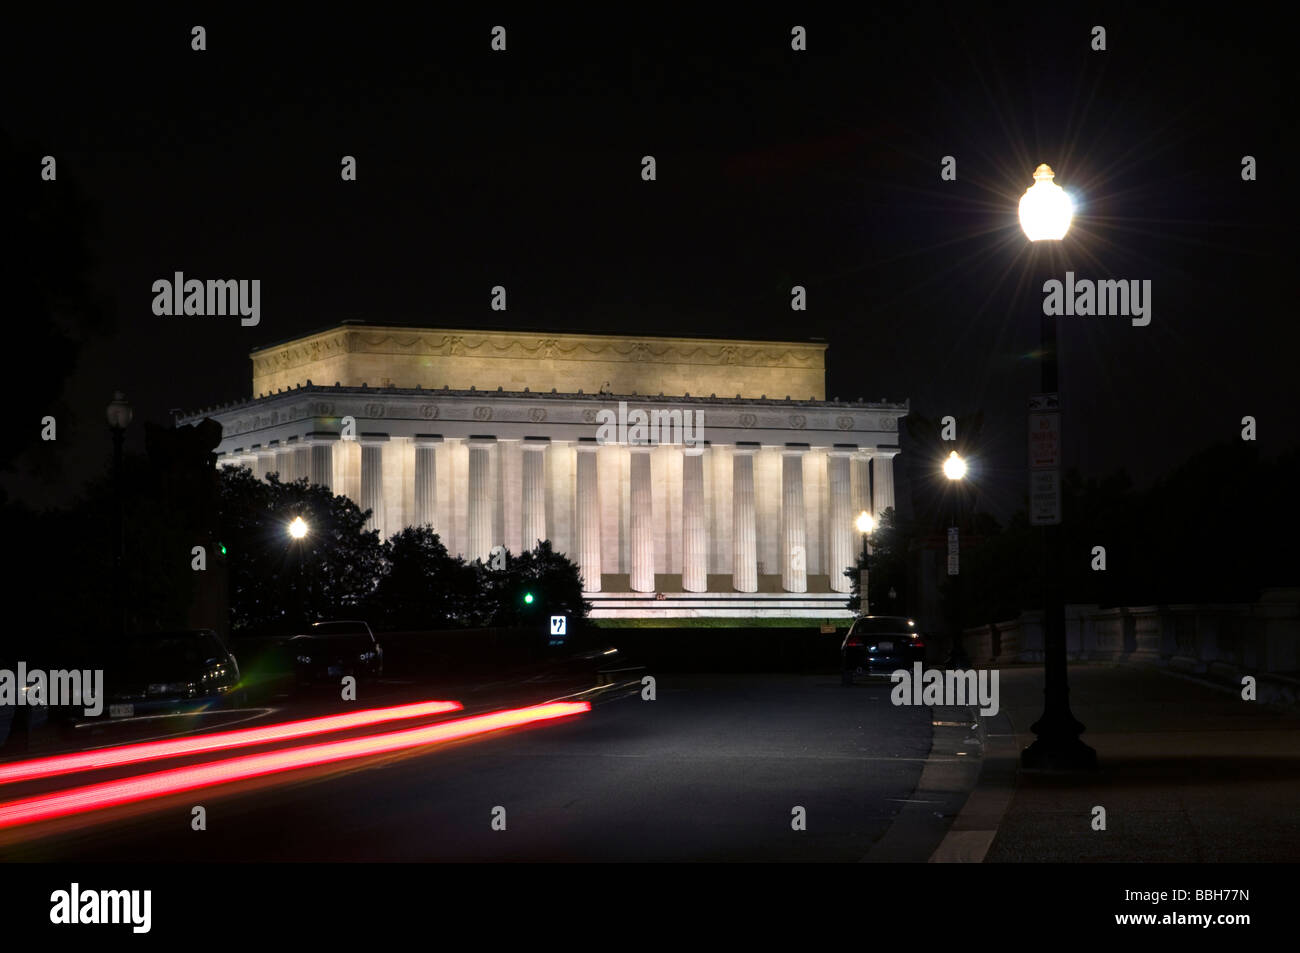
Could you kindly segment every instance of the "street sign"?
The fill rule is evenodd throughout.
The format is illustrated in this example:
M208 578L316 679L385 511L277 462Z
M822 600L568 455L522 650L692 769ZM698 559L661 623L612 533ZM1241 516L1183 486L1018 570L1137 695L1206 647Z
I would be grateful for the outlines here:
M947 555L948 559L947 574L951 576L959 575L959 529L956 527L950 527L947 531Z
M568 640L568 615L551 615L551 636L550 645L553 647L557 645L564 645L564 642Z
M1029 416L1028 441L1028 456L1030 470L1060 468L1061 444L1061 416L1059 412L1031 412Z
M1030 524L1035 525L1055 525L1061 523L1061 487L1059 469L1033 470L1030 474Z

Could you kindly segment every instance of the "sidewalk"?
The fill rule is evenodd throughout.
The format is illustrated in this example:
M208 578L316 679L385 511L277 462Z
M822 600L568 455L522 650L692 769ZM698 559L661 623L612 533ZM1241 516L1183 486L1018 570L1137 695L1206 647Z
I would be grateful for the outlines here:
M982 860L992 862L1295 862L1300 852L1300 715L1241 700L1240 695L1148 667L1100 663L1070 664L1071 707L1076 718L1088 727L1082 739L1097 751L1100 769L1095 775L1054 775L1016 770L1019 752L1035 739L1028 729L1042 712L1042 666L1017 666L1000 668L1001 714L983 721L986 762L979 783L953 827L953 837L979 840L978 831L996 832ZM1093 809L1098 805L1106 810L1106 831L1093 831ZM941 859L980 859L958 857L951 851Z

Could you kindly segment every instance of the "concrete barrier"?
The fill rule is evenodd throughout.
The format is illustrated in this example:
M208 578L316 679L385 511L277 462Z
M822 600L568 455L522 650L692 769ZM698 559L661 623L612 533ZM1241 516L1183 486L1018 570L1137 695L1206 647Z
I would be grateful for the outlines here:
M1073 659L1129 661L1165 666L1190 673L1239 677L1240 673L1268 673L1286 676L1274 687L1282 697L1294 691L1291 681L1300 681L1300 587L1266 588L1257 602L1248 604L1187 604L1100 608L1096 605L1072 604L1066 606L1067 655ZM963 642L972 661L977 664L1043 661L1043 613L1032 609L1012 619L963 630Z

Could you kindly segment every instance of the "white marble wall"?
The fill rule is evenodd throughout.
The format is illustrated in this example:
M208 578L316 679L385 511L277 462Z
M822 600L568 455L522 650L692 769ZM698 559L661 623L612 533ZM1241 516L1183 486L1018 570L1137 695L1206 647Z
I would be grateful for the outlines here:
M387 440L367 438L340 440L305 438L302 447L264 448L222 456L219 465L247 465L259 474L278 469L285 480L308 475L315 481L326 480L334 491L378 508L373 523L387 537L415 520L421 509L417 496L417 444L432 457L432 476L423 499L431 507L432 523L450 552L474 559L503 544L516 554L531 544L523 538L526 511L525 453L539 461L539 469L528 471L541 480L539 504L544 530L556 550L580 562L577 514L584 501L577 496L578 444L569 440L551 441L541 449L525 449L521 438L477 443L481 478L479 536L471 539L470 440L453 436L440 441L396 435ZM785 485L795 471L782 461L791 455L785 446L765 446L752 453L754 496L754 556L760 576L779 575L798 592L808 576L828 576L833 591L843 591L841 559L851 566L859 547L858 533L838 526L847 513L850 522L864 509L877 515L893 502L892 451L833 451L815 447L796 455L803 504L801 521L784 513ZM704 531L703 541L685 532L684 455L682 446L659 446L645 452L650 474L644 489L646 511L637 520L645 528L650 575L687 574L686 549L692 538L702 554L705 575L732 575L736 569L735 464L743 454L731 445L718 445L700 451L696 493ZM588 452L595 463L595 494L589 505L598 535L590 540L604 574L633 574L631 450L625 446L605 445ZM804 576L790 570L787 548L792 534L801 535L805 551ZM694 561L691 586L700 585L699 558ZM831 453L840 461L832 479Z

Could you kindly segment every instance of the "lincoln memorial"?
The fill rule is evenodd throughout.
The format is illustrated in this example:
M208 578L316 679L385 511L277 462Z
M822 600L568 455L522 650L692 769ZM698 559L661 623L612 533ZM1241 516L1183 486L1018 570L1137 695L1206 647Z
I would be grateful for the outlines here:
M545 538L579 565L595 616L733 616L844 617L849 581L843 574L861 548L853 519L863 510L879 515L894 504L893 458L907 402L845 402L825 399L825 343L404 327L346 323L252 352L252 398L178 417L179 426L211 417L224 427L217 463L327 486L372 512L370 525L386 537L409 525L431 524L451 552L486 561L496 546L517 554Z

